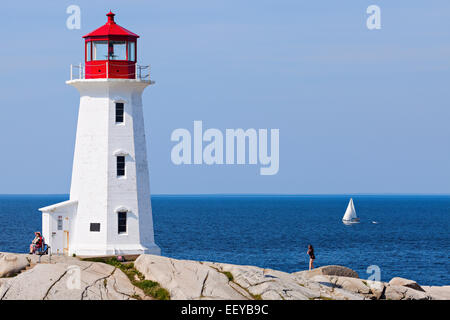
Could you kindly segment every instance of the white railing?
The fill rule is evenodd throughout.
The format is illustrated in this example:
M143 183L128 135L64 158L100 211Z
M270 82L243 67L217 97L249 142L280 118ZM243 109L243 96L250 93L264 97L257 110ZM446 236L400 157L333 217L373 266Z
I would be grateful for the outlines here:
M84 65L80 63L79 65L75 65L71 64L70 67L70 80L79 79L84 79L85 77L85 70ZM75 76L75 72L78 76L76 78Z
M136 73L136 79L145 80L150 80L150 65L143 66L139 65L136 64L136 70L135 75Z
M135 67L136 67L134 75L134 79L140 80L151 81L150 78L150 65L137 65L137 63ZM85 65L80 63L81 64L75 65L71 64L70 67L70 80L85 79L86 74L85 71ZM106 62L106 71L105 78L109 78L108 73L108 66L109 62ZM129 74L127 75L131 75L133 74Z

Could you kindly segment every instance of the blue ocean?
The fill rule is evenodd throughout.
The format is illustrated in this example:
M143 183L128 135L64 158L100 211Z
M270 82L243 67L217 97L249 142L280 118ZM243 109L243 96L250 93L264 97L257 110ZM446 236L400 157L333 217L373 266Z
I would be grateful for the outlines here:
M222 262L236 264L253 265L290 272L308 269L307 245L311 243L315 247L316 266L335 264L347 266L357 271L361 278L368 278L367 267L377 265L381 271L381 280L388 281L395 276L413 279L423 285L450 285L450 196L384 196L370 195L352 196L361 223L348 226L340 222L349 201L349 196L250 196L228 195L200 196L152 196L152 202L156 243L161 247L163 255L175 258ZM0 195L0 251L26 252L34 231L41 229L41 216L38 208L69 199L67 195Z

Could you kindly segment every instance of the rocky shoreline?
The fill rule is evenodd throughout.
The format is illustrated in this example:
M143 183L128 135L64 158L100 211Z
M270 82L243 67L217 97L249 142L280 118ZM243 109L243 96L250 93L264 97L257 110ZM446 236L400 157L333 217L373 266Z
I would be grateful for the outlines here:
M421 286L411 279L395 278L388 282L379 282L361 279L355 271L342 266L325 266L313 270L290 273L253 266L244 266L221 263L180 260L154 255L142 255L126 267L150 283L157 283L169 293L172 300L186 299L201 300L223 299L228 300L444 300L450 300L450 286ZM125 274L122 268L102 262L85 261L76 257L53 256L49 262L48 256L42 256L40 264L36 255L9 253L0 253L0 300L103 300L156 299L130 281L130 273Z

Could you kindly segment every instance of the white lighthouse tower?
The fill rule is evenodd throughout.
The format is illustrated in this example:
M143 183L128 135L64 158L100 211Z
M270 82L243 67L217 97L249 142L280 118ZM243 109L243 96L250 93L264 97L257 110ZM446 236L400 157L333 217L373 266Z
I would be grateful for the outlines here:
M160 250L154 241L153 225L149 185L149 177L143 116L142 93L145 88L153 83L148 76L143 76L144 67L136 66L137 49L136 44L139 36L118 25L114 20L114 14L110 12L106 24L85 36L85 64L79 66L79 77L74 80L71 67L71 80L65 82L76 88L80 94L80 101L70 195L70 200L40 209L43 215L42 227L43 235L53 254L75 254L81 256L120 255L130 255L146 253L160 254Z

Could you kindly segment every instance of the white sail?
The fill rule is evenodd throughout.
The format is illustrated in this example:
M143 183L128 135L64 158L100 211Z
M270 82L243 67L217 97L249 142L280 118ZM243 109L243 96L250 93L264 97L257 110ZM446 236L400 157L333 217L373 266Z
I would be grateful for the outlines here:
M353 202L352 198L351 198L348 205L345 213L342 220L345 221L351 221L355 219L357 219L357 217Z

